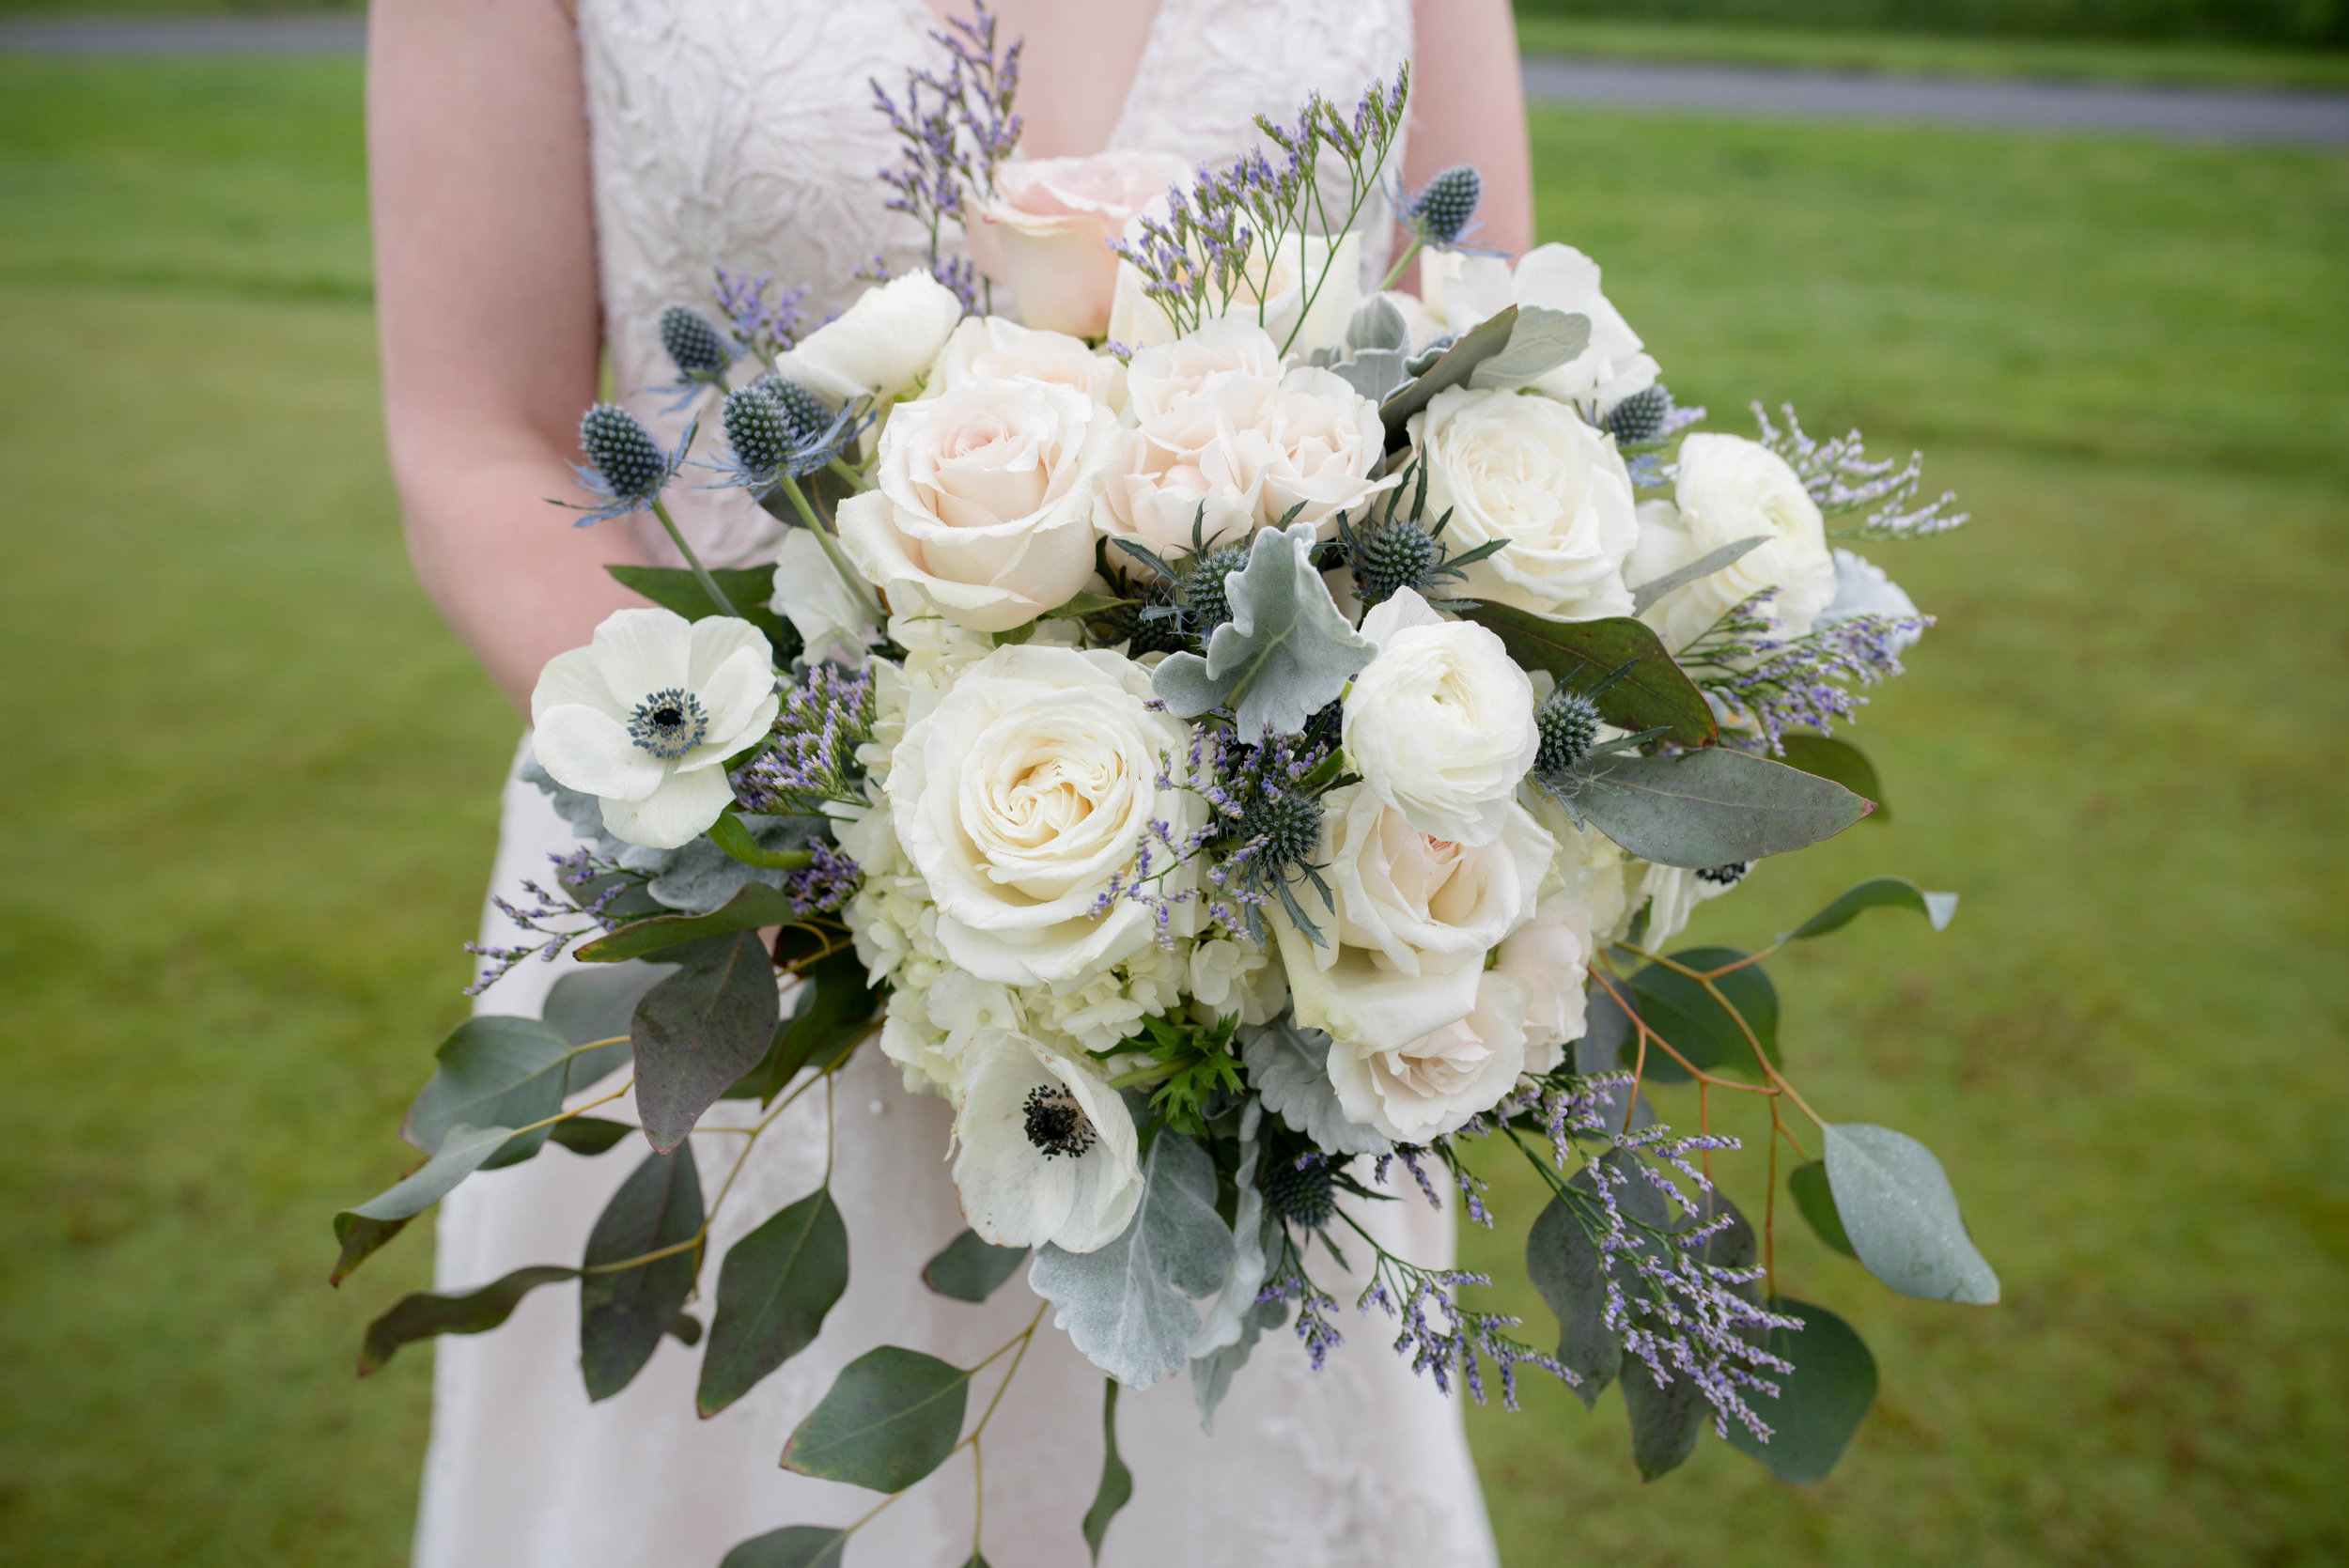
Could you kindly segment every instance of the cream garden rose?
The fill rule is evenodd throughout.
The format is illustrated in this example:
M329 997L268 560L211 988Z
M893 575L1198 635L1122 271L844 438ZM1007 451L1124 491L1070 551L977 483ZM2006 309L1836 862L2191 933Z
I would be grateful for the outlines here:
M1356 678L1345 701L1343 737L1347 759L1371 793L1392 805L1421 832L1471 846L1491 842L1518 811L1510 799L1533 764L1539 744L1531 682L1492 632L1472 623L1446 620L1408 588L1367 613L1360 629L1379 650Z
M975 631L1001 631L1025 624L1075 596L1093 570L1092 506L1115 454L1118 434L1102 404L1062 384L1020 379L973 381L894 411L879 440L875 489L843 501L837 516L841 545L862 573L892 593L917 595L952 621Z
M1170 410L1119 434L1115 462L1093 508L1093 524L1102 537L1133 539L1165 557L1190 551L1195 537L1205 545L1242 543L1257 527L1265 477L1265 447L1252 428L1265 394L1253 385L1236 380L1176 401Z
M1072 988L1134 954L1154 939L1154 913L1143 905L1119 899L1097 914L1094 908L1114 875L1130 869L1154 817L1183 832L1198 813L1194 796L1157 786L1162 755L1188 744L1188 726L1150 706L1149 671L1107 651L1013 645L963 668L935 698L917 690L902 738L891 753L885 790L898 843L936 901L936 936L951 962L988 981Z
M1522 396L1508 391L1453 388L1439 394L1411 423L1411 438L1427 468L1430 514L1452 513L1446 539L1460 552L1498 538L1508 541L1497 553L1469 567L1468 592L1543 614L1576 620L1630 613L1632 603L1623 577L1623 565L1638 541L1639 524L1631 479L1611 438L1595 429L1569 407L1546 397Z
M905 273L865 291L842 316L816 330L778 360L778 373L837 403L863 395L893 399L913 387L962 317L962 307L956 295L924 271Z
M1190 166L1172 154L1117 150L1090 156L1011 161L995 168L992 196L976 207L969 233L973 258L988 276L1009 289L1027 325L1084 336L1099 336L1109 325L1120 259L1108 247L1150 203L1190 178Z
M1498 970L1477 975L1472 1006L1466 1016L1398 1048L1382 1051L1355 1051L1334 1045L1328 1058L1328 1072L1346 1119L1370 1126L1397 1143L1417 1144L1460 1128L1469 1119L1497 1105L1527 1068L1528 989L1518 976Z
M1259 408L1252 433L1261 444L1261 487L1258 497L1258 522L1274 526L1297 508L1297 521L1312 523L1322 537L1334 537L1339 511L1359 515L1370 497L1398 486L1401 476L1370 477L1385 455L1385 434L1377 405L1361 395L1342 378L1324 368L1299 367L1289 372Z
M1122 399L1123 368L1113 356L1097 352L1081 339L1057 331L1035 330L996 316L966 318L947 339L927 375L926 392L936 394L979 380L1032 380L1063 385L1115 409Z
M1128 417L1143 425L1167 415L1185 400L1235 384L1250 389L1254 396L1238 405L1252 423L1262 401L1279 383L1285 371L1277 345L1253 320L1213 321L1181 339L1141 349L1132 356L1127 371Z
M1837 594L1837 569L1826 540L1822 513L1788 463L1758 442L1727 435L1699 434L1687 437L1680 449L1673 502L1650 502L1640 508L1641 536L1625 571L1632 585L1656 581L1726 546L1758 536L1766 541L1730 565L1666 593L1641 617L1676 651L1702 635L1728 610L1763 589L1779 589L1768 613L1780 637L1805 634Z

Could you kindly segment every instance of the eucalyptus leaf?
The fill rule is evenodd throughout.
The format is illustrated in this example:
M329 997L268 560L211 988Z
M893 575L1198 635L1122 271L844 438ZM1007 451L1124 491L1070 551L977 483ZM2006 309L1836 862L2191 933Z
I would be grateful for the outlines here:
M1132 1475L1118 1452L1115 1427L1115 1410L1119 1385L1114 1378L1104 1378L1103 1421L1105 1452L1102 1473L1094 1499L1082 1520L1081 1530L1094 1561L1097 1563L1101 1546L1112 1520L1130 1498L1133 1488Z
M518 1269L473 1292L451 1295L412 1292L368 1325L358 1363L362 1377L381 1369L403 1345L446 1333L477 1334L503 1326L524 1296L540 1285L577 1278L577 1270L556 1265L537 1265Z
M844 1294L848 1281L849 1251L847 1227L827 1188L779 1211L735 1243L723 1262L708 1350L703 1356L696 1395L697 1413L706 1418L726 1407L816 1339L827 1313Z
M831 1527L794 1526L772 1531L738 1544L725 1554L718 1568L840 1568L848 1538L848 1529Z
M549 1128L550 1140L574 1154L590 1157L605 1153L637 1129L627 1124L599 1118L572 1116L556 1122Z
M649 990L638 1005L631 1028L637 1108L649 1142L660 1152L677 1146L702 1114L768 1054L779 1021L778 993L770 955L755 932L745 930L701 949L680 970Z
M921 1272L924 1282L931 1291L950 1298L972 1304L982 1303L1015 1272L1029 1254L1029 1249L998 1247L985 1241L973 1231L966 1229L928 1262Z
M1622 1368L1623 1391L1632 1436L1632 1455L1644 1482L1657 1480L1685 1463L1693 1452L1712 1408L1691 1374L1676 1372L1665 1382L1641 1357L1626 1356Z
M566 1095L582 1092L628 1063L631 1049L628 1041L634 1008L645 993L676 970L675 966L632 960L611 964L583 966L558 977L542 1008L542 1018L575 1048L595 1045L571 1058L565 1087Z
M1677 588L1725 568L1769 540L1773 536L1765 533L1742 538L1721 547L1675 570L1631 587L1634 615L1642 614L1666 595Z
M690 1296L698 1269L698 1248L684 1247L703 1226L704 1211L698 1171L690 1144L648 1156L614 1194L590 1231L581 1270L581 1367L590 1401L599 1401L623 1390L650 1358L667 1327ZM629 1262L669 1248L681 1249L646 1264Z
M889 1493L899 1492L934 1471L952 1451L960 1435L971 1373L921 1352L883 1344L845 1366L825 1397L793 1432L782 1456L783 1467L798 1473Z
M1713 980L1727 1006L1699 981L1661 965L1648 965L1633 974L1628 983L1641 1017L1651 1032L1683 1054L1697 1069L1709 1072L1726 1068L1754 1073L1753 1048L1739 1021L1751 1030L1766 1059L1775 1066L1781 1063L1777 1038L1780 1006L1774 985L1759 964L1748 963ZM1685 968L1710 970L1741 961L1748 955L1732 948L1705 947L1686 950L1668 955ZM1646 1070L1648 1078L1664 1082L1690 1081L1690 1075L1664 1052L1651 1049Z
M780 890L792 871L802 868L813 861L809 845L824 824L815 817L729 813L721 816L707 833L670 852L662 869L646 886L646 893L665 908L692 915L722 909L744 886L756 883Z
M852 949L823 957L801 971L793 1015L777 1026L768 1051L750 1071L728 1089L725 1097L771 1101L807 1065L825 1067L867 1032L881 1003L868 983L865 970Z
M802 642L793 626L770 608L774 592L774 568L765 567L749 568L713 568L710 574L741 618L751 623L768 639L777 666L786 668L802 650ZM609 575L628 588L691 621L725 614L724 609L713 603L705 588L690 569L616 564L605 566Z
M678 914L656 916L630 923L573 950L576 956L588 962L602 963L662 953L708 939L745 930L789 924L797 919L789 901L779 889L755 881L746 882L721 908L706 914Z
M1822 1306L1782 1298L1771 1304L1773 1311L1802 1322L1801 1331L1771 1329L1764 1348L1795 1366L1793 1374L1770 1374L1781 1389L1776 1397L1750 1389L1745 1392L1748 1405L1772 1431L1766 1443L1733 1420L1729 1427L1730 1445L1763 1464L1781 1481L1798 1485L1813 1484L1828 1476L1873 1404L1878 1382L1877 1365L1863 1341L1848 1324Z
M1968 1234L1952 1188L1939 1162L1924 1145L1892 1129L1862 1124L1839 1124L1825 1127L1825 1161L1836 1208L1859 1262L1891 1289L1911 1296L1984 1305L1999 1299L1999 1281Z
M1832 1250L1856 1259L1858 1254L1841 1219L1824 1161L1812 1161L1796 1167L1788 1175L1788 1188L1797 1208L1820 1239Z
M1349 1156L1390 1153L1392 1143L1374 1128L1346 1120L1325 1065L1331 1038L1321 1030L1300 1027L1286 1011L1271 1023L1237 1032L1251 1082L1267 1108L1327 1154Z
M703 1326L690 1312L680 1311L671 1320L666 1328L667 1334L688 1348L697 1346L703 1336Z
M1710 747L1665 758L1618 754L1604 759L1584 777L1573 803L1601 832L1635 856L1666 865L1704 868L1795 850L1836 834L1864 815L1870 804L1833 783L1742 752Z
M562 1035L537 1019L486 1015L469 1018L453 1030L436 1050L437 1071L410 1107L401 1130L405 1140L428 1154L437 1151L453 1126L524 1127L559 1112L572 1048ZM516 1136L508 1146L494 1153L482 1168L494 1169L532 1157L544 1143L548 1131L542 1126Z
M1594 977L1586 986L1586 1030L1575 1048L1575 1071L1587 1075L1607 1074L1630 1065L1634 1054L1630 1048L1637 1034L1631 1018L1606 986ZM1609 1130L1618 1135L1653 1125L1655 1118L1643 1094L1633 1101L1633 1086L1626 1082L1608 1091L1599 1111Z
M1056 1307L1055 1322L1096 1366L1124 1384L1143 1389L1185 1366L1201 1320L1194 1303L1221 1291L1235 1253L1234 1239L1216 1209L1217 1181L1213 1161L1198 1142L1163 1129L1152 1141L1142 1170L1145 1187L1135 1217L1121 1236L1091 1253L1070 1253L1050 1244L1039 1249L1029 1273L1030 1288Z
M1850 889L1790 934L1788 940L1818 937L1841 929L1867 909L1879 908L1906 908L1925 916L1936 932L1945 929L1953 917L1958 900L1956 893L1926 892L1906 878L1884 877L1864 881Z
M336 1217L337 1238L346 1236L345 1219L377 1221L404 1221L435 1203L486 1163L513 1135L513 1129L502 1126L477 1127L459 1123L445 1129L431 1158L391 1188L367 1202ZM374 1245L390 1238L385 1234Z
M1886 800L1877 770L1864 753L1849 742L1822 736L1797 733L1781 736L1782 759L1788 766L1831 780L1875 804L1869 820L1885 824L1890 820L1890 809Z
M1284 734L1299 732L1310 716L1339 696L1349 680L1369 662L1377 648L1347 625L1310 560L1315 529L1301 522L1285 530L1266 528L1255 535L1246 566L1224 580L1232 618L1214 629L1206 658L1182 652L1167 657L1154 675L1154 691L1177 717L1194 718L1213 707L1232 707L1238 734L1252 738L1269 729Z
M338 1249L337 1260L329 1277L329 1285L336 1287L368 1258L397 1236L409 1223L409 1219L376 1220L345 1210L334 1217L333 1223Z
M1424 372L1387 399L1379 411L1390 451L1405 442L1408 420L1423 410L1438 393L1467 382L1477 368L1509 345L1519 309L1513 303L1458 336Z
M1595 1178L1586 1168L1568 1180L1567 1192L1553 1198L1537 1218L1527 1238L1526 1276L1560 1322L1559 1359L1574 1375L1573 1389L1589 1408L1619 1373L1624 1361L1621 1335L1605 1323L1606 1281L1610 1272L1625 1292L1640 1289L1634 1255L1642 1250L1652 1254L1662 1245L1657 1237L1637 1228L1641 1224L1660 1232L1670 1227L1667 1200L1652 1184L1635 1175L1617 1189L1617 1203L1633 1225L1634 1250L1604 1261L1586 1226L1603 1226L1605 1214ZM1624 1156L1612 1152L1601 1157L1616 1171L1624 1168Z
M1686 749L1711 747L1719 738L1718 722L1703 692L1676 664L1652 629L1627 616L1583 621L1560 621L1487 600L1466 598L1452 601L1459 614L1498 634L1513 660L1527 670L1546 670L1561 684L1587 689L1627 664L1632 667L1595 698L1603 719L1617 728L1636 733L1662 727L1665 738Z
M1468 379L1471 388L1513 390L1526 387L1552 370L1576 359L1589 348L1593 327L1589 316L1539 306L1520 305L1504 349L1476 365Z

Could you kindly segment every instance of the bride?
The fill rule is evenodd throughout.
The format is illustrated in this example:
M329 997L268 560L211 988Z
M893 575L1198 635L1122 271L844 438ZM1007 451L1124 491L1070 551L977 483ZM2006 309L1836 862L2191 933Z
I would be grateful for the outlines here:
M603 572L606 562L670 560L657 532L570 528L546 500L572 495L576 427L607 351L618 395L670 441L687 417L641 391L671 378L654 325L669 304L708 309L715 265L811 285L811 320L846 305L877 252L900 272L917 256L909 222L884 210L876 172L894 155L868 85L940 57L926 0L377 0L368 48L371 165L388 439L415 567L444 616L521 709L543 663L632 598ZM976 1308L923 1290L920 1265L963 1227L945 1168L946 1106L903 1093L894 1067L868 1049L839 1076L832 1188L858 1239L849 1288L815 1345L712 1421L694 1419L692 1353L667 1343L625 1392L592 1405L580 1382L570 1292L537 1291L497 1334L439 1341L434 1424L414 1555L422 1568L713 1568L734 1544L789 1524L847 1524L873 1508L874 1494L778 1469L784 1440L846 1362L881 1343L976 1361L1034 1311L1017 1281ZM1482 243L1513 253L1530 242L1528 155L1508 0L1000 0L1004 34L1024 39L1023 158L1141 148L1213 163L1252 145L1255 114L1288 116L1313 89L1346 103L1408 58L1414 63L1406 178L1469 162L1485 175ZM1346 1317L1352 1340L1315 1373L1284 1335L1261 1345L1206 1436L1180 1377L1121 1400L1117 1436L1135 1486L1102 1551L1109 1564L1485 1565L1494 1551L1456 1408L1388 1350L1380 1320ZM976 1502L988 1561L1038 1568L1087 1561L1079 1528L1102 1467L1101 1378L1059 1334L1039 1334L988 1429L982 1479L957 1461L879 1513L851 1539L850 1562L949 1566L972 1559ZM443 1288L471 1288L525 1263L570 1262L627 1164L556 1154L467 1183L441 1210L438 1272ZM710 1243L719 1257L746 1216L766 1215L823 1179L827 1110L808 1098L760 1145ZM770 524L735 490L683 491L677 511L705 560L747 565L773 547ZM571 840L537 790L508 782L493 886L506 893ZM1414 1200L1377 1206L1393 1250L1429 1265L1449 1262L1452 1219ZM527 964L479 999L483 1012L535 1015L563 965ZM1365 236L1367 280L1383 275L1391 238L1383 216Z

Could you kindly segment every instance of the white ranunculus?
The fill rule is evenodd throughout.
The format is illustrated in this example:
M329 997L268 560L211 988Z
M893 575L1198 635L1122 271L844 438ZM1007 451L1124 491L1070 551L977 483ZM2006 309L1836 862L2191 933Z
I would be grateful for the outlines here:
M1214 302L1208 319L1242 321L1265 327L1275 343L1300 356L1341 342L1351 315L1361 299L1361 253L1360 233L1349 231L1334 242L1323 236L1290 236L1272 261L1269 280L1261 252L1252 256L1245 269L1248 280L1233 299ZM1139 349L1174 342L1178 334L1163 309L1144 293L1143 274L1129 262L1120 261L1108 329L1108 339Z
M1206 544L1243 544L1258 525L1268 445L1252 427L1265 393L1251 381L1234 378L1204 393L1178 399L1170 410L1120 433L1116 460L1093 508L1093 526L1103 537L1131 539L1166 557L1190 551L1194 536Z
M1822 628L1860 615L1874 615L1895 619L1919 618L1919 611L1913 600L1881 567L1853 551L1838 547L1833 551L1837 583L1833 598L1818 615L1813 627ZM1921 639L1921 630L1897 632L1888 640L1894 656L1904 653Z
M848 586L819 541L806 529L788 529L779 549L770 608L789 620L803 641L803 658L811 663L828 661L862 669L878 633L869 605Z
M1377 405L1359 394L1346 380L1324 368L1301 367L1290 371L1259 408L1253 430L1263 442L1259 522L1278 525L1293 507L1303 506L1295 520L1313 524L1323 537L1333 537L1340 510L1358 517L1367 499L1399 485L1400 475L1372 479L1371 473L1384 458L1385 437Z
M1153 200L1162 202L1170 187L1187 183L1192 171L1186 160L1165 153L1114 150L1088 156L1009 161L995 167L992 193L976 206L967 229L973 258L988 277L1006 286L1028 324L1087 336L1100 335L1110 320L1119 258L1108 247Z
M974 381L1025 379L1061 384L1115 409L1120 403L1124 367L1112 356L1095 351L1081 339L1059 332L1033 329L998 317L974 317L964 319L951 334L927 376L926 395L933 395Z
M1517 977L1499 970L1475 975L1472 1006L1467 1015L1399 1048L1366 1052L1334 1045L1328 1055L1328 1071L1345 1117L1403 1144L1421 1144L1452 1131L1499 1103L1527 1068L1527 988Z
M845 313L812 333L778 360L778 373L837 403L863 394L892 398L912 387L932 362L963 314L959 299L927 272L916 270L867 289Z
M1354 680L1344 703L1343 743L1347 759L1370 790L1424 833L1471 846L1491 842L1516 809L1510 799L1533 764L1539 745L1531 682L1494 633L1473 623L1445 620L1414 591L1406 589L1365 613L1360 629L1379 650Z
M983 1031L973 1042L955 1128L957 1146L953 1173L967 1222L983 1239L997 1247L1032 1248L1050 1243L1069 1252L1090 1252L1115 1239L1132 1219L1143 1192L1135 1129L1120 1096L1085 1065L1045 1050L1022 1035L997 1029Z
M1079 593L1093 571L1092 508L1114 456L1118 435L1105 406L1064 385L1026 379L975 381L894 410L879 441L875 489L844 501L837 515L842 547L863 574L893 593L909 590L966 629L997 632L1025 624Z
M1452 513L1445 540L1460 552L1499 538L1509 542L1495 554L1469 567L1468 592L1545 615L1579 620L1630 613L1632 601L1622 570L1640 536L1632 481L1613 442L1561 403L1505 391L1454 388L1441 393L1410 423L1412 440L1427 467L1430 513Z
M1574 248L1552 242L1527 253L1513 269L1501 258L1454 251L1422 253L1422 294L1428 310L1457 334L1513 303L1583 315L1591 320L1591 340L1581 354L1535 380L1533 389L1558 399L1596 401L1602 411L1656 382L1658 367L1637 334L1601 290L1601 273L1596 262Z
M1470 846L1424 834L1362 784L1330 791L1322 843L1316 855L1337 902L1326 914L1311 898L1306 910L1320 924L1323 941L1316 943L1282 913L1273 922L1299 1021L1330 1032L1346 1050L1392 1051L1469 1016L1486 953L1533 915L1555 846L1549 834L1523 809L1509 805L1498 833L1485 845Z
M1213 321L1181 339L1141 349L1133 355L1127 371L1128 417L1134 423L1146 423L1168 414L1182 401L1237 383L1253 390L1257 400L1271 394L1285 371L1278 348L1268 334L1252 319ZM1250 401L1246 417L1252 422L1255 402Z
M1163 756L1188 744L1188 726L1148 706L1154 699L1147 670L1107 651L1012 645L956 672L941 695L920 693L891 759L886 788L897 838L938 905L937 936L950 960L982 978L1016 985L1077 986L1152 941L1155 917L1146 906L1120 898L1097 914L1094 907L1117 873L1130 871L1153 818L1164 820L1179 837L1199 814L1191 795L1157 786Z
M1767 614L1779 637L1793 638L1808 632L1836 592L1836 567L1827 544L1821 512L1787 462L1756 442L1726 435L1700 434L1688 437L1680 448L1673 503L1648 503L1640 508L1641 536L1625 571L1633 587L1659 579L1725 547L1757 536L1766 540L1733 563L1667 593L1641 616L1676 651L1702 635L1731 608L1762 590L1778 589Z
M692 623L664 609L622 609L603 620L587 647L561 653L547 663L533 692L534 750L540 765L559 784L601 798L604 826L622 840L652 848L678 848L709 828L734 798L723 760L767 732L778 709L770 650L763 634L746 621L713 616Z

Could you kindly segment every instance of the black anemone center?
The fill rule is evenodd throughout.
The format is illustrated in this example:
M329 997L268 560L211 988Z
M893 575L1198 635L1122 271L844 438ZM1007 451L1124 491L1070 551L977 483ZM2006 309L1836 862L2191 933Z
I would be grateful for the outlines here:
M676 688L648 694L634 709L626 729L634 744L664 761L676 761L701 743L708 734L708 718L698 699L691 693Z
M1048 1157L1079 1157L1091 1149L1097 1141L1095 1131L1078 1102L1066 1088L1056 1085L1044 1085L1032 1090L1024 1104L1024 1129L1029 1141Z

